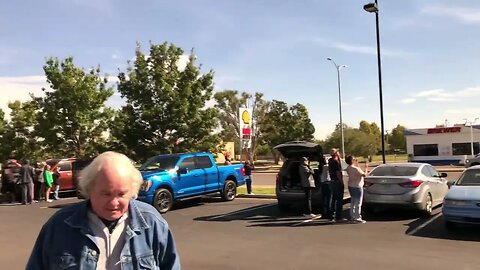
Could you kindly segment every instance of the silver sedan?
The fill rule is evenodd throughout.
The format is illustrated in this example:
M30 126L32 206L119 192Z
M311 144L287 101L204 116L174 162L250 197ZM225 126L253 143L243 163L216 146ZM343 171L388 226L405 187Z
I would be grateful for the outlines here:
M441 204L448 190L448 180L445 178L447 174L438 172L435 167L425 163L392 163L380 165L373 169L365 179L364 194L364 205L368 210L377 206L387 206L406 207L420 210L429 216L432 212L432 209L437 205Z

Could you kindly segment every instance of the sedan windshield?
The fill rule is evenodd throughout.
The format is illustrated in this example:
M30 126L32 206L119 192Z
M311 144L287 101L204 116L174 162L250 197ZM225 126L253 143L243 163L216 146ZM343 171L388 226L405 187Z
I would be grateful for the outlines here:
M149 159L140 167L140 170L147 171L169 170L174 168L179 158L180 157L174 156L157 156Z
M460 177L456 184L456 185L461 186L480 186L480 170L476 169L472 170L466 170Z
M371 171L370 176L412 176L416 174L418 169L418 167L406 166L379 166L381 167L377 167Z

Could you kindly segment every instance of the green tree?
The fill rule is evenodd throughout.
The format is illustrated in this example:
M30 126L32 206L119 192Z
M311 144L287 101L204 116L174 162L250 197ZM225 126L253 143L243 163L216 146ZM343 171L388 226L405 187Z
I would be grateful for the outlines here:
M131 150L133 155L138 159L143 160L155 154L190 151L215 151L220 141L218 135L213 133L217 123L217 110L213 108L206 108L206 102L211 99L213 88L213 70L201 75L200 68L195 65L195 55L191 52L185 69L181 70L178 65L183 50L171 44L164 43L160 45L150 44L149 54L145 55L138 44L136 50L136 56L133 65L128 67L126 72L120 72L118 76L119 80L118 90L126 102L117 116L115 122L119 124L112 132L114 139L117 143L117 147L123 147Z
M370 133L372 129L372 125L365 121L361 121L358 129L350 127L345 124L344 125L345 154L348 155L352 155L367 157L367 156L376 154L378 150L377 138L376 138ZM324 151L328 151L328 149L333 148L340 148L341 142L341 133L340 124L338 124L335 129L333 133L329 136L327 138L323 144L324 148ZM373 126L373 130L376 128Z
M17 100L8 104L8 106L11 111L10 116L10 121L7 123L4 119L4 114L2 110L1 115L2 120L0 126L1 133L2 135L0 141L0 156L2 160L12 157L21 160L27 159L32 160L38 160L44 157L44 151L41 151L41 142L35 133L34 128L36 121L36 110L33 101L21 102Z
M101 77L99 67L86 71L74 65L73 58L69 57L63 60L52 58L47 59L44 69L47 80L52 90L43 89L46 97L35 97L36 106L38 110L36 129L40 137L44 138L45 149L54 155L65 156L90 156L105 148L106 141L105 134L112 116L112 109L105 106L105 102L113 93L112 88L107 86L107 77Z
M272 147L276 145L290 141L299 140L308 141L312 141L315 129L308 115L308 111L304 105L298 103L290 107L283 101L273 100L269 104L264 120L259 126L261 130L263 138L268 145ZM274 152L274 154L276 164L279 160L278 154Z
M405 127L398 124L391 132L388 136L388 142L390 146L390 149L400 149L404 151L406 151L406 138L404 134L405 128Z
M223 141L231 141L235 142L235 152L239 152L240 148L239 140L240 141L239 132L240 128L239 123L239 109L242 107L246 107L248 102L252 97L250 93L243 92L239 95L237 90L223 90L225 91L215 93L214 96L216 103L215 107L218 109L219 115L218 117L221 130L220 135ZM258 127L264 120L266 111L268 107L268 103L263 98L263 93L255 93L252 108L253 129L252 144L252 151L255 155L257 148L263 141L261 131Z

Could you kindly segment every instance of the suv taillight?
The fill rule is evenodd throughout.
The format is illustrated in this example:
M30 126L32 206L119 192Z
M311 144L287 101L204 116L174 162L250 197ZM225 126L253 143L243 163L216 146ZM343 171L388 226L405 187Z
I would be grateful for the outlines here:
M398 184L402 187L407 188L416 188L420 186L423 182L424 181L418 180L413 180L411 181L410 181Z
M242 176L243 176L247 175L245 174L245 170L244 167L241 167L240 170L242 174Z

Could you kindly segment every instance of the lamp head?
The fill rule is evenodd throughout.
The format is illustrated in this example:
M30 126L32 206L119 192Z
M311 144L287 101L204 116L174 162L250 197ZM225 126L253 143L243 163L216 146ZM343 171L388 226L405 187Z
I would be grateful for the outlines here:
M370 13L373 13L378 12L378 9L375 3L369 3L365 5L364 4L363 9L366 11Z
M329 57L325 59L329 60L327 61L331 61L333 60Z

